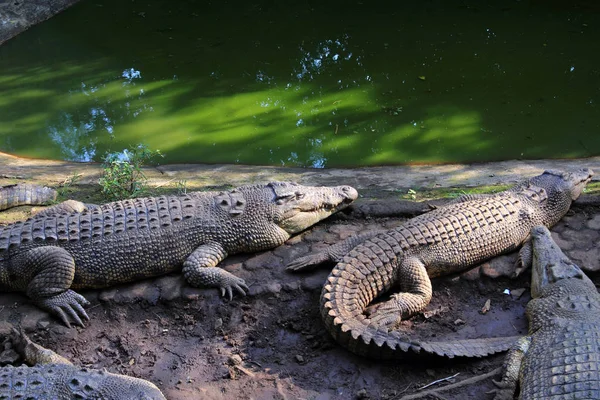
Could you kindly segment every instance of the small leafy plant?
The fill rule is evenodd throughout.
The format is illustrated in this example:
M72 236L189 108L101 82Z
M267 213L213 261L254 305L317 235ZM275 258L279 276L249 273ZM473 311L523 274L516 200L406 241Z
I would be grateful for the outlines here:
M156 156L164 157L159 150L150 150L146 145L140 144L120 152L106 153L102 166L103 168L103 174L99 181L102 188L102 193L110 200L120 200L128 198L137 197L143 195L147 189L147 179L142 170L143 166Z

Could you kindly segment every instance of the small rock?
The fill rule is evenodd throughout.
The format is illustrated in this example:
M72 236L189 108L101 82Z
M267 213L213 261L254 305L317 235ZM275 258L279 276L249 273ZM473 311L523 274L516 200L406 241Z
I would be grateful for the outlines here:
M303 290L311 291L316 290L321 290L325 283L327 276L323 274L315 273L303 279L301 283L301 286Z
M38 321L37 325L42 329L46 329L49 326L50 322L46 320L42 320L44 321Z
M283 284L283 290L287 292L298 290L300 287L300 283L297 281L293 281L295 282L287 282Z
M271 283L267 284L267 291L274 294L280 293L282 288L282 285L279 283L273 282L275 283Z
M118 290L119 289L107 289L109 290L104 290L99 293L99 300L103 302L109 302L113 300L114 300L116 294Z
M0 366L4 366L8 364L12 364L16 362L19 358L19 355L12 349L8 349L3 351L0 355Z
M259 254L247 260L243 263L243 267L247 270L252 271L260 269L272 269L278 267L282 265L282 261L280 257L275 256L272 252L264 252L266 253Z
M232 354L228 359L229 366L230 365L234 366L237 365L241 365L242 363L242 357L237 354Z
M182 292L181 296L186 300L190 300L191 301L199 299L202 295L203 293L207 293L210 289L199 288L187 286L186 286L182 288ZM216 292L213 293L216 294Z
M158 288L154 286L148 281L141 282L131 285L126 285L120 288L116 293L114 297L114 302L121 304L125 304L132 303L144 300L153 305L157 303L160 296L160 292Z
M161 299L168 301L171 301L180 297L181 298L182 288L186 285L182 274L177 276L165 276L160 278L155 281L155 283L159 290Z
M523 294L526 290L525 288L518 288L516 289L512 289L510 292L512 297L516 299L519 299Z
M305 362L305 361L304 357L300 355L296 355L295 358L297 362L301 364Z
M587 220L587 225L590 229L599 230L600 230L600 215L596 215L595 217L588 221Z
M482 314L486 314L491 308L491 299L487 299L483 307L482 306L481 312Z
M294 245L299 243L302 241L302 237L299 235L297 235L292 237L285 242L285 244L290 245Z
M459 318L458 320L457 318L454 322L454 325L460 325L465 324L465 321Z
M221 328L223 325L223 320L221 318L217 318L215 321L214 328L217 329Z
M469 281L474 281L480 279L481 270L482 269L478 266L467 271L460 275L460 278Z
M517 255L516 253L508 255L503 255L495 258L481 265L481 274L490 278L507 277L512 277L514 273L515 269L515 263Z
M38 324L39 321L48 319L48 313L37 308L32 306L27 305L23 307L21 311L23 315L22 316L20 324L25 332L31 332L37 330Z
M358 390L355 396L358 399L370 399L370 397L365 388Z

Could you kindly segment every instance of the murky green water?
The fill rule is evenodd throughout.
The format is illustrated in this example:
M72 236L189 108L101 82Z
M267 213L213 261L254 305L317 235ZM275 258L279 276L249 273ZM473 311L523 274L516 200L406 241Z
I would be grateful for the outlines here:
M483 2L479 0L408 2L326 1L229 1L85 0L60 15L33 28L0 47L0 151L33 157L86 161L100 160L106 151L118 151L140 141L167 155L163 162L231 163L323 167L408 163L484 161L520 158L567 158L600 155L600 15L592 0L567 8L560 2L501 1Z

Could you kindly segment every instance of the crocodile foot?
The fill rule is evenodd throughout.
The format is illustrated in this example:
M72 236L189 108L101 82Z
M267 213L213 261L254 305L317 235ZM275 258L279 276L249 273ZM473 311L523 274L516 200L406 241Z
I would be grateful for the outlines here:
M383 329L393 330L398 328L402 320L407 319L424 308L428 303L431 295L418 293L401 292L392 294L389 300L371 305L366 308L365 313L373 325Z
M397 302L394 298L385 302L374 304L367 307L364 313L367 315L369 324L380 329L385 329L389 331L396 329L402 320L401 313L398 308Z
M82 318L89 321L89 317L83 307L90 304L84 297L69 289L63 293L53 296L39 299L35 299L35 303L41 308L59 317L67 327L71 327L71 322L72 322L84 328L84 324Z
M249 289L244 280L233 275L222 283L221 283L219 287L221 292L221 296L225 297L226 292L230 302L233 297L233 288L238 292L244 297Z
M302 271L307 271L312 270L324 262L329 261L329 257L327 252L317 252L300 257L291 262L287 265L286 270L295 272Z

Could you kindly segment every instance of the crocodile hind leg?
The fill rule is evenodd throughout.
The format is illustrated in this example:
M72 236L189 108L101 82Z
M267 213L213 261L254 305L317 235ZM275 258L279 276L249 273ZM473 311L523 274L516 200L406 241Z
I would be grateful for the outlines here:
M183 265L183 273L186 280L189 284L196 287L201 286L216 287L220 289L223 297L226 293L231 301L233 297L233 288L244 296L249 289L244 280L216 266L227 257L227 253L219 243L211 242L199 246L185 261Z
M319 252L311 253L305 256L300 257L292 261L287 265L286 269L293 272L304 271L308 271L314 269L321 264L328 262L340 262L345 255L356 246L373 237L386 231L381 230L377 230L348 237L347 239L330 246L324 250Z
M18 266L18 271L14 273L27 282L26 293L37 306L57 316L69 327L71 326L70 320L79 325L84 326L82 319L90 320L83 307L89 305L88 301L82 296L70 289L75 273L75 265L73 257L63 248L52 246L33 248L14 260L13 267Z
M421 261L415 258L408 258L403 260L398 272L398 281L403 292L393 294L389 300L369 306L365 311L370 321L370 323L378 327L390 329L396 328L401 321L408 318L412 315L421 310L430 302L432 295L432 288L431 283L424 265Z
M68 360L54 352L39 345L31 341L31 340L23 331L11 328L10 338L14 348L22 357L25 362L26 363L31 366L38 364L66 364L71 365L72 363Z

